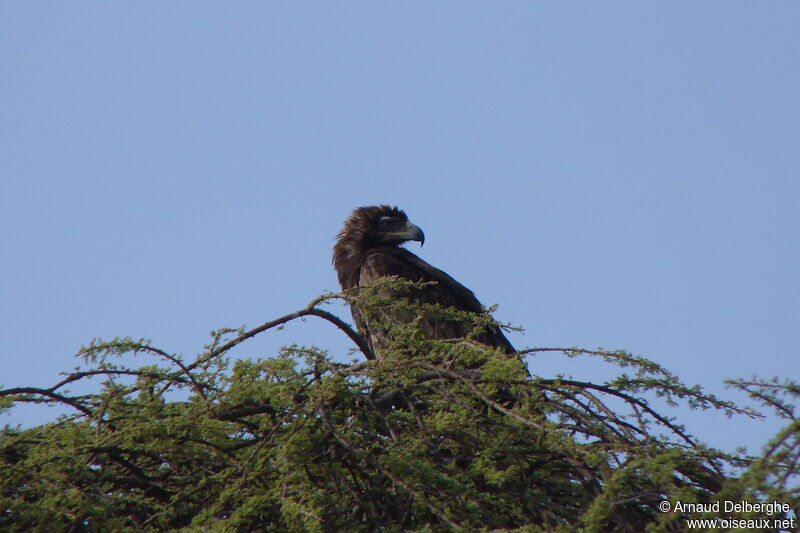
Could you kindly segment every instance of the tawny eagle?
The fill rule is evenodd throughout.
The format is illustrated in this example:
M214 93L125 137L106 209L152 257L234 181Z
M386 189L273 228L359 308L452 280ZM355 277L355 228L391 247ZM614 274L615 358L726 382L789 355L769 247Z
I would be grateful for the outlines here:
M333 263L341 286L344 290L367 285L381 278L394 276L416 282L436 282L424 285L410 293L390 294L389 297L408 298L423 304L435 304L473 313L485 312L480 303L472 292L446 273L432 266L401 246L406 241L418 241L424 244L424 233L419 227L411 223L405 213L396 207L383 205L361 207L354 210L344 224L333 250ZM466 337L474 326L463 320L430 316L421 318L419 327L433 339L456 339ZM381 358L381 332L371 327L358 306L354 305L351 310L357 328L376 355ZM471 339L485 345L497 348L509 354L515 351L499 327L492 325Z

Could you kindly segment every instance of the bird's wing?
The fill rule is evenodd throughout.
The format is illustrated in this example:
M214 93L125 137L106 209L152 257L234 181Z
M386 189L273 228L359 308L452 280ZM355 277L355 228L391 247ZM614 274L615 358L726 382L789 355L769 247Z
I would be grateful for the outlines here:
M482 313L483 309L480 303L472 292L446 273L434 267L404 248L377 248L366 257L361 267L358 284L362 286L381 278L391 276L396 276L416 282L437 282L415 290L410 294L386 294L385 296L410 297L422 303L439 304L443 307L449 307L474 313ZM431 316L423 318L420 325L431 337L441 339L461 338L469 334L472 327L463 321ZM508 353L515 352L513 347L498 327L492 327L475 339L482 343L499 348ZM367 325L358 311L354 311L354 319L358 328L362 331L367 331ZM370 331L368 337L374 337L378 332Z

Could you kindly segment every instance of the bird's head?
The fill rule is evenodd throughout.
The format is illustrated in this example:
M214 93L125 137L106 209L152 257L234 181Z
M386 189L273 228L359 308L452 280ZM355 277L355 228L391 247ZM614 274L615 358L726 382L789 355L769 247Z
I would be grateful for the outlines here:
M363 251L376 246L396 246L408 241L417 241L424 245L424 233L420 228L409 221L407 215L401 210L396 207L382 205L356 208L346 221L342 230L338 236L338 241L356 244Z

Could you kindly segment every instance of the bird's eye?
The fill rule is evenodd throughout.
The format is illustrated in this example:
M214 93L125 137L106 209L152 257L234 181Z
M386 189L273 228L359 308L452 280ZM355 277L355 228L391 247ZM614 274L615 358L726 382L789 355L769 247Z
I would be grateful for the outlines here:
M392 224L392 219L393 218L384 216L380 218L378 223L380 228L389 228Z

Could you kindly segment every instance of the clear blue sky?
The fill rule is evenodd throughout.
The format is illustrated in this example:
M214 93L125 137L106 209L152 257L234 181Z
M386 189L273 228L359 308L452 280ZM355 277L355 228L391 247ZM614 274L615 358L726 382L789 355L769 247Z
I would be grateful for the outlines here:
M518 346L620 347L656 360L687 380L728 398L743 398L722 385L724 377L799 376L797 336L800 331L800 67L800 4L789 2L574 3L490 2L193 3L5 2L0 8L0 222L3 227L0 300L0 384L46 386L77 364L73 352L93 337L151 337L157 346L189 357L203 346L212 327L258 324L303 306L321 291L338 289L329 254L341 222L355 206L377 203L399 204L427 234L426 246L412 250L472 288L485 304L500 303L499 318L527 328L512 340ZM692 431L714 446L757 448L779 426L774 422L728 421L720 415L685 415ZM344 356L348 345L326 325L309 320L260 339L237 352L241 357L268 356L283 342L316 343ZM600 380L607 375L601 365L583 365L553 355L533 361L534 373ZM37 423L52 415L24 406L0 417L0 423Z

